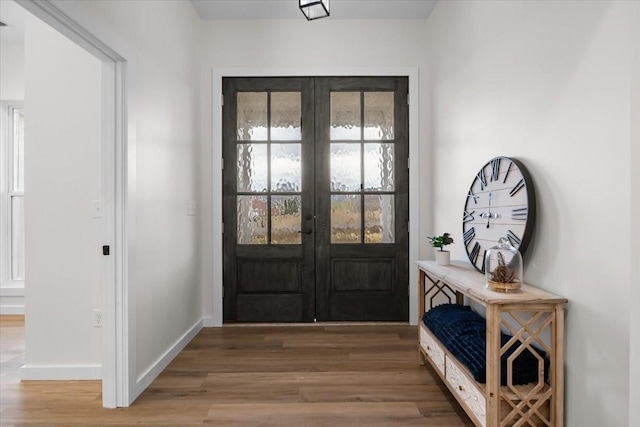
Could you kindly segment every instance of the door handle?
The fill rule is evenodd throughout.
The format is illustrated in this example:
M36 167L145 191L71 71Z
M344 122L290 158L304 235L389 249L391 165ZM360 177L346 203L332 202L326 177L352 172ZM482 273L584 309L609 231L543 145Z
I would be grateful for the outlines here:
M307 230L303 231L298 231L299 234L312 234L313 232L313 230Z

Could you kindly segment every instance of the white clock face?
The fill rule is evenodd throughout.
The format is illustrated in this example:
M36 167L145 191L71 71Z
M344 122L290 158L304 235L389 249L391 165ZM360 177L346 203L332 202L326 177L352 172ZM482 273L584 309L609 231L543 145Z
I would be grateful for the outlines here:
M517 160L505 157L496 157L488 162L477 174L470 188L466 201L463 216L463 237L464 245L470 261L478 271L484 272L484 256L486 250L497 245L499 237L506 237L514 247L524 254L532 234L535 217L535 195L532 183L528 173L522 164Z

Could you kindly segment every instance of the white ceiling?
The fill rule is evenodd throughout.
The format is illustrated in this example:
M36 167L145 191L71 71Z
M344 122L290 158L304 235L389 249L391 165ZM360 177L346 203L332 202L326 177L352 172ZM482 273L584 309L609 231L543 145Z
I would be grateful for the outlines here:
M255 19L305 19L298 7L298 0L190 0L199 17L204 20ZM437 2L437 0L330 0L330 19L426 19L429 15Z
M298 0L189 0L202 20L255 19L296 19L305 20L298 7ZM427 19L438 0L330 0L330 19ZM12 1L0 0L0 21L4 22L7 26L0 27L0 43L24 42L24 29L27 11Z

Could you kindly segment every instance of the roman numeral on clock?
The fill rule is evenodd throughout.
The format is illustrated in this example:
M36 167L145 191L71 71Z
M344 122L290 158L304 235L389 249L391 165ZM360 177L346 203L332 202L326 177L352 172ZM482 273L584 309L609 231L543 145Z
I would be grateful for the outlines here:
M527 218L528 207L523 207L522 208L518 208L512 209L511 218L513 220L526 220Z
M466 247L467 246L470 242L475 236L475 229L476 228L472 227L463 233L463 239Z
M471 261L474 265L478 262L477 261L481 247L479 243L477 242L476 241L472 250L469 255Z
M491 181L497 181L499 176L500 164L500 158L496 158L491 160L491 167L492 171L491 176Z
M477 200L478 196L470 189L468 195L468 197L472 198L474 202L474 204L477 204Z
M480 181L481 186L481 190L482 190L487 186L487 182L486 177L484 171L484 169L483 169L478 172L477 179L481 180Z
M508 230L507 234L507 238L510 242L512 246L517 247L521 244L521 239L514 233L510 230Z
M525 186L524 179L521 179L512 189L509 194L512 197L521 189Z
M474 216L473 215L475 212L475 210L470 212L464 211L463 220L463 222L470 222L474 220Z
M513 165L513 162L510 162L510 163L507 170L503 180L503 183L506 183L507 178L510 172Z

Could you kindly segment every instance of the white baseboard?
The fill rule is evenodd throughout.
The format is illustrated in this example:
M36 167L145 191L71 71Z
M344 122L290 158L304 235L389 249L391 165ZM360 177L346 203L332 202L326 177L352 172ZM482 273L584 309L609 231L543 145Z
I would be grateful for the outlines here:
M131 396L132 403L157 377L170 363L186 346L198 333L203 327L203 318L193 325L191 329L184 334L181 338L177 340L175 344L168 349L163 356L158 359L146 372L139 376L135 385L134 396Z
M206 327L222 327L222 325L217 322L213 317L207 317L203 318L203 326Z
M0 287L0 297L20 297L24 298L25 293L24 286L24 285L20 286L16 285L17 286L6 286Z
M24 305L4 305L0 304L0 315L24 315L25 313L25 309Z
M24 365L21 369L21 380L102 380L102 365L71 366L42 366Z
M6 286L0 287L0 315L16 315L25 314L24 284L20 286L16 285L14 286Z

